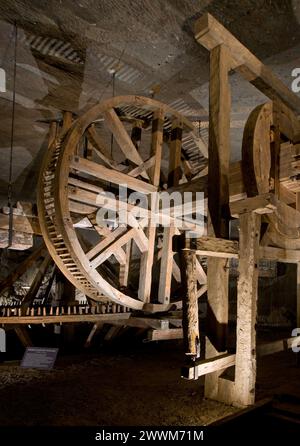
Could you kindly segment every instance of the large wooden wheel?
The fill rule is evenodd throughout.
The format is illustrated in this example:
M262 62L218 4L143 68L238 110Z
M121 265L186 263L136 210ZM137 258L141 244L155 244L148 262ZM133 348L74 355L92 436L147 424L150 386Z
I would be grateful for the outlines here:
M118 188L125 184L131 192L141 192L148 196L153 193L192 179L201 169L204 159L201 153L193 124L177 112L166 105L149 98L126 96L113 98L94 107L72 123L71 115L66 112L61 130L53 123L50 137L51 141L41 171L39 186L38 208L42 232L49 251L60 269L73 284L91 299L98 300L109 299L118 304L139 310L156 311L169 310L174 302L180 300L180 270L172 249L172 237L178 230L173 223L166 227L153 227L148 209L143 209L139 217L131 216L126 225L114 221L108 226L99 222L99 210L103 214L116 206L122 207L123 200L119 195ZM199 262L199 284L204 273ZM107 198L107 192L115 192L113 198ZM186 229L195 229L194 225L187 223ZM130 209L140 207L133 203Z
M299 136L299 123L294 113L285 106L276 102L269 102L255 108L250 115L245 125L242 149L242 163L243 179L248 197L273 192L277 199L275 211L263 217L269 225L268 232L270 241L275 245L285 248L294 249L300 249L300 224L299 213L295 211L296 195L282 186L280 182L281 173L280 169L284 167L281 160L286 158L288 163L292 164L292 158L286 157L284 151L294 143Z

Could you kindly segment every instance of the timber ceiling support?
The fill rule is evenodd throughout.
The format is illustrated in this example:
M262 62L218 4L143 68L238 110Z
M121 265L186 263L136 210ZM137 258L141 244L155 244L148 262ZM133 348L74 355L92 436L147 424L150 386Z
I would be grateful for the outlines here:
M256 362L256 337L255 328L257 308L258 266L259 258L298 262L300 246L300 216L298 202L298 184L292 184L291 168L299 169L297 159L300 124L296 114L300 114L300 99L293 93L260 61L210 14L205 14L195 24L195 39L210 51L209 156L208 183L208 237L197 240L196 254L208 257L207 291L208 295L208 323L206 359L200 363L205 375L205 395L216 400L245 407L255 402ZM259 106L251 113L245 127L242 150L243 154L239 190L230 185L231 198L229 200L230 168L229 164L230 90L227 73L232 69L238 71L259 90L273 101ZM239 275L237 291L237 342L235 355L227 355L226 350L226 329L228 321L228 262L230 258L239 258ZM228 221L232 217L240 219L240 243L229 240ZM221 374L235 364L235 381L222 378ZM268 224L262 245L260 247L261 221ZM195 366L191 372L184 374L193 379L198 379L200 369ZM299 272L297 286L297 314L299 319L300 310L299 295Z

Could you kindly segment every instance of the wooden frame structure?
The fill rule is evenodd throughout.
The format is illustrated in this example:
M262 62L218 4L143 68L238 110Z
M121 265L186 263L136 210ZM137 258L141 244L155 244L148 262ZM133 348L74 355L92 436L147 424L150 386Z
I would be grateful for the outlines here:
M264 65L209 13L197 20L195 28L195 39L210 51L210 64L209 157L208 186L209 238L197 240L196 253L208 256L207 286L208 290L209 322L205 361L197 361L190 368L193 378L205 374L205 395L216 400L239 406L253 405L255 398L256 366L257 349L256 344L256 327L258 280L258 262L261 257L297 263L299 272L300 215L298 205L298 183L293 191L284 187L281 181L280 159L287 154L287 146L293 150L294 158L290 158L289 163L294 165L298 158L298 143L300 139L300 125L296 115L300 113L300 99L295 95ZM230 204L229 182L230 170L229 162L230 150L229 132L230 126L230 88L228 77L230 70L238 71L272 101L254 110L246 124L243 143L242 179L247 197ZM237 295L236 354L227 355L228 295L228 275L227 260L231 257L239 258L239 272ZM229 220L234 217L239 219L240 235L239 242L229 240ZM223 373L230 366L235 366L235 380L227 379ZM186 324L187 332L195 330L194 320L191 315ZM268 226L266 232L262 238L261 227L262 219ZM193 300L193 291L188 289L186 300ZM298 324L300 312L298 285L297 320Z
M87 345L104 322L114 326L107 336L111 338L121 325L149 329L148 340L178 339L184 337L187 354L192 361L184 369L184 378L195 379L205 374L205 397L240 406L252 405L255 399L256 365L257 354L273 353L291 345L291 339L256 347L256 322L258 290L258 259L268 259L297 264L297 322L300 327L300 184L298 176L300 172L300 125L297 116L300 112L300 100L264 65L210 14L206 14L196 22L195 39L210 51L209 120L209 141L208 154L203 142L195 136L195 128L186 118L166 105L152 99L133 96L113 98L96 106L74 121L71 112L64 112L62 124L54 121L50 124L49 147L42 166L39 186L38 207L40 226L48 251L58 267L74 286L88 296L92 305L87 312L69 306L48 310L44 307L36 310L26 305L14 312L4 309L0 317L0 323L5 325L45 324L91 322L93 326L87 340ZM137 226L131 220L127 227L119 226L113 230L98 226L95 216L97 209L105 204L112 207L122 199L100 202L104 187L111 188L125 183L129 189L149 195L159 190L174 191L203 191L207 199L207 234L192 243L185 239L179 243L180 265L175 262L172 240L180 231L175 229L173 214L159 238L151 222L153 216L148 209L132 205L142 217ZM230 166L230 121L231 99L229 76L231 70L237 71L272 101L255 108L245 126L242 151L242 162ZM239 259L236 341L236 353L227 353L229 258ZM198 298L208 292L208 307L205 361L199 361L200 341L198 311ZM193 170L184 149L186 140L193 141L208 160L208 169ZM123 160L116 160L97 131L96 125L101 117L124 156ZM134 245L140 250L139 284L134 294L129 285L129 261ZM97 243L85 250L76 229L83 218L87 218L89 226L99 237ZM240 241L229 240L229 221L234 218L239 219ZM142 133L144 129L150 136L150 150L148 159L141 158ZM118 262L118 282L108 269L101 270L102 266L111 256ZM162 168L163 145L166 139L169 147L169 164L166 175ZM183 284L180 297L174 300L171 291L172 277ZM35 294L38 281L49 263L47 254L37 280L33 285L28 300ZM153 268L160 261L158 289L153 293ZM234 380L224 376L223 371L235 365ZM178 315L172 319L171 311L183 308L183 325ZM199 256L207 257L207 275L199 260ZM198 229L192 224L186 223L184 230ZM82 152L82 141L85 137L88 149ZM144 312L167 314L148 317ZM268 226L262 233L262 221ZM129 122L131 126L131 135L126 127ZM5 286L17 275L12 275ZM114 310L106 311L110 304ZM35 254L28 261L35 261Z

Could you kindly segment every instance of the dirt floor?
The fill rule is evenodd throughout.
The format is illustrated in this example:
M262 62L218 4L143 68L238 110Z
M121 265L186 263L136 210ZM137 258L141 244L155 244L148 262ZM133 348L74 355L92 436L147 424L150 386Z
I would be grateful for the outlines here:
M134 348L134 352L121 352L116 349L96 354L63 357L59 359L53 371L40 371L29 369L22 369L15 363L0 365L0 426L9 425L99 425L103 426L114 425L178 425L204 425L237 411L232 407L203 399L203 380L190 382L180 378L180 368L182 364L182 352L180 344L175 342L166 342L159 344L147 344L138 348ZM257 398L264 398L280 392L299 392L300 367L296 367L296 355L290 352L269 356L260 363L257 390Z

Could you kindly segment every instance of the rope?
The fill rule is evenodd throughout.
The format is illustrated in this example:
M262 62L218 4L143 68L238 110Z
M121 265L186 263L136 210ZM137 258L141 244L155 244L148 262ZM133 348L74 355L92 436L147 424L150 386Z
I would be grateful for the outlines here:
M16 83L16 68L17 54L17 50L18 28L15 22L14 28L15 32L14 47L14 59L13 82L13 97L12 110L11 133L11 143L10 150L9 169L8 192L9 221L9 229L8 248L12 246L13 230L13 205L12 201L13 195L12 185L13 163L13 156L14 134L15 112Z

